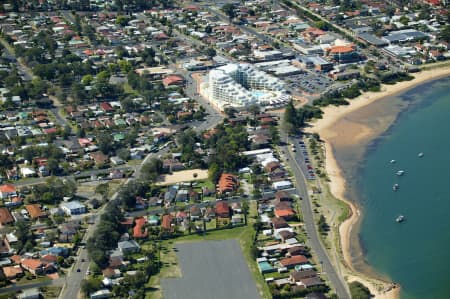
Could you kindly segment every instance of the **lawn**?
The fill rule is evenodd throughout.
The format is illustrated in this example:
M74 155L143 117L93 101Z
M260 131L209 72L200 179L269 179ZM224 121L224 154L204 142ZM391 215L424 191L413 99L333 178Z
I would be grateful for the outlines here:
M45 286L47 287L42 287L41 290L44 298L58 298L61 291L62 287L56 286Z

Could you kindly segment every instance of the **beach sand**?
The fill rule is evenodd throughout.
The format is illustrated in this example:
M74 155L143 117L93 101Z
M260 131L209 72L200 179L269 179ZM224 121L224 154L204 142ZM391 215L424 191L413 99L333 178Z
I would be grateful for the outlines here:
M352 261L350 242L353 229L358 222L361 215L359 207L350 201L346 199L347 183L333 151L334 146L344 147L359 144L366 144L385 130L395 119L397 113L384 113L376 110L375 102L382 99L393 96L426 82L450 75L450 66L414 74L414 79L410 81L400 82L394 85L383 85L380 92L369 92L349 101L351 105L341 106L330 106L323 109L324 113L323 118L316 121L305 131L318 133L325 144L326 160L326 170L330 180L329 187L332 194L337 198L346 202L351 207L351 216L339 226L340 243L344 260L345 277L348 282L357 280L366 285L377 299L390 299L399 298L400 286L357 272L354 268ZM364 117L365 112L380 115L379 124L369 125L363 121L357 121L358 117ZM402 107L395 107L399 112ZM353 160L359 160L361 156L357 157ZM373 106L375 111L370 111Z

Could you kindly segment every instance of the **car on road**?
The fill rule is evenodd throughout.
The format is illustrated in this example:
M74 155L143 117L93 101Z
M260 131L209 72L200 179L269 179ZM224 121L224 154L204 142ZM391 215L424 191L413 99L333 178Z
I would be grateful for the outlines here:
M80 272L81 271L80 268L77 268L76 272Z
M83 258L82 257L81 262L85 262L85 259Z

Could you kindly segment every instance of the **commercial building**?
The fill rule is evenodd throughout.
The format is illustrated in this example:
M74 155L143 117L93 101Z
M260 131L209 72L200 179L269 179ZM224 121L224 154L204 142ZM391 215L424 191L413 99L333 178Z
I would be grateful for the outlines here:
M212 102L222 109L229 107L242 108L254 104L262 106L279 105L286 103L289 98L285 93L284 88L284 84L278 79L264 72L258 70L248 64L229 64L209 72L208 79L208 90L207 95Z

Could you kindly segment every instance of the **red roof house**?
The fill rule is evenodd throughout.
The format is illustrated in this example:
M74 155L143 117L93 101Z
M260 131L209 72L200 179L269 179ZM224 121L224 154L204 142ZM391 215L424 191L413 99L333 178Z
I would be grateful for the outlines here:
M9 196L13 196L16 195L16 189L14 185L10 184L5 184L0 186L0 197L1 199L5 199L9 197Z
M219 217L226 218L230 217L230 208L227 202L221 201L220 201L216 203L216 215Z
M163 215L161 224L161 228L165 231L168 232L172 232L173 230L172 224L174 219L172 215L168 214L167 215Z
M308 259L304 256L302 255L299 255L288 258L287 258L280 260L280 264L284 267L293 267L297 265L307 264L308 263Z
M169 75L162 80L162 82L165 87L174 86L180 86L184 84L184 79L182 76L176 75Z
M222 194L234 191L235 189L238 185L237 177L231 174L229 174L223 173L220 178L217 186L218 192Z
M148 235L148 231L145 227L145 230L144 227L147 222L147 221L144 217L140 217L135 219L135 225L133 229L133 237L136 238L146 238Z

